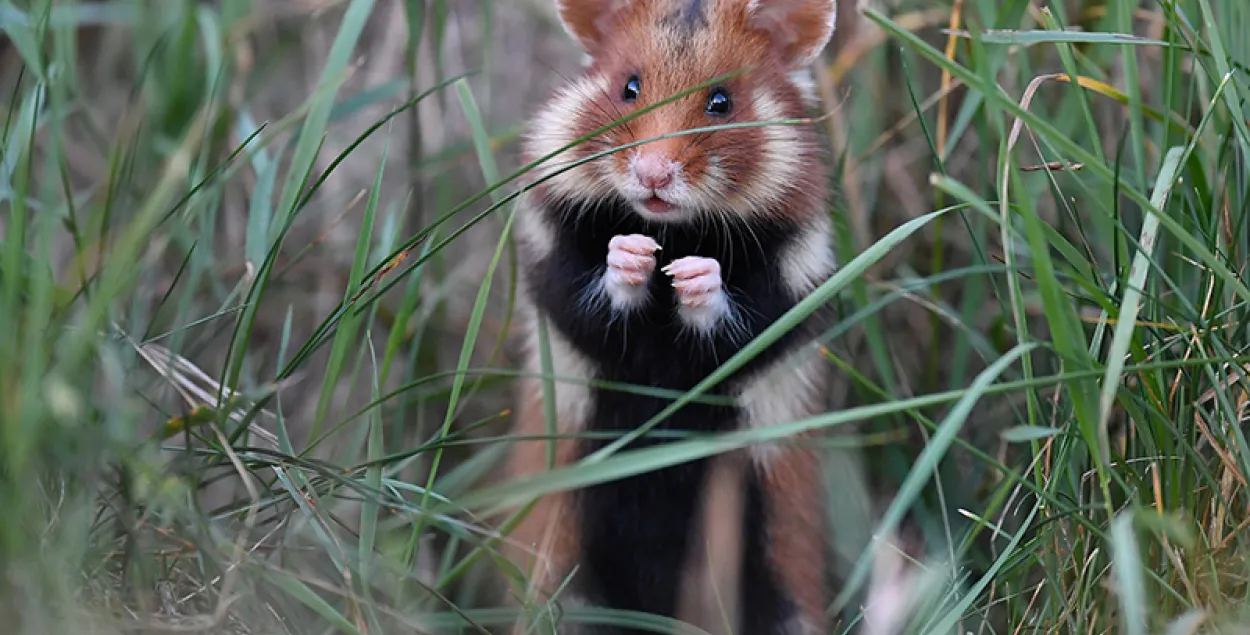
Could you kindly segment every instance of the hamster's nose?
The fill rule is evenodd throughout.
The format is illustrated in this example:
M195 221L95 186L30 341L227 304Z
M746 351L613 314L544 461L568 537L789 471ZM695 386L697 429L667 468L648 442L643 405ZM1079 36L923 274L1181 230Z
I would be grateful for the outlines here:
M645 152L639 154L633 163L633 170L640 183L646 188L654 190L662 189L671 183L674 177L674 164L660 153Z

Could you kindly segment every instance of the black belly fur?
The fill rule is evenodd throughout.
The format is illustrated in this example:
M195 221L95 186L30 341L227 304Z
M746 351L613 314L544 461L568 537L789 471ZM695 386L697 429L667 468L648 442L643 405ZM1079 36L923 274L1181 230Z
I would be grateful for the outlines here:
M553 205L543 210L559 229L552 254L528 270L540 309L575 347L595 363L598 380L680 390L689 390L797 302L782 283L777 254L798 235L798 227L782 221L668 227L647 222L619 202L602 204L584 215L571 205ZM597 605L674 616L681 571L693 533L707 462L700 460L586 488L576 495L582 557L577 586ZM709 341L682 331L670 279L660 271L668 262L691 254L718 259L726 289L745 317L745 336L719 333ZM648 234L662 245L651 284L652 299L647 308L625 317L611 315L605 302L594 307L577 303L586 287L605 272L608 241L615 235ZM759 478L749 472L746 493L742 604L745 632L779 632L781 622L792 612L764 558L764 508ZM670 404L670 400L607 389L594 389L589 429L600 432L624 432L637 428ZM739 426L742 411L733 406L693 403L683 407L654 429L659 431L705 433L727 432ZM737 383L771 364L800 341L796 328L711 392L723 396ZM578 454L584 457L612 440L583 440ZM628 446L626 450L664 441L645 435Z
M685 562L694 526L699 487L706 468L706 461L698 461L591 487L579 493L579 520L584 531L580 587L592 601L603 606L674 617L681 576L680 565ZM745 528L741 581L742 633L779 634L795 608L780 592L774 572L765 563L764 512L759 480L749 472L746 485L746 503L741 521ZM642 634L640 630L618 629L617 633Z

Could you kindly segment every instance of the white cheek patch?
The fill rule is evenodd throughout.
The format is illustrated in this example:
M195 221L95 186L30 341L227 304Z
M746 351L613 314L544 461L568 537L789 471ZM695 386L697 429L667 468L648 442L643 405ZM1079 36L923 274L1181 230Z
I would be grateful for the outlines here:
M827 372L825 363L813 345L806 345L778 360L770 369L748 381L741 389L737 396L744 415L744 425L749 428L763 428L788 423L813 416L820 410L819 405L826 381ZM767 470L774 459L781 455L780 449L773 444L761 444L750 447L751 457L759 469Z
M803 297L810 293L837 270L836 256L832 244L832 230L830 218L825 214L818 214L815 218L803 226L797 239L785 245L780 255L780 270L782 278L788 289L797 297Z
M757 157L758 165L755 176L742 189L742 193L751 209L760 210L782 198L799 178L804 166L803 160L807 153L797 132L791 125L779 124L775 125L765 125L759 128L763 137L763 142ZM755 90L752 102L760 122L778 121L786 118L784 109L773 93L762 87Z
M542 108L531 122L525 143L532 160L540 160L570 144L580 137L573 127L590 107L589 102L608 88L607 79L602 76L583 77L564 87ZM609 193L611 185L602 175L601 160L581 164L558 174L557 172L578 160L569 149L547 159L535 167L532 174L539 179L547 177L543 182L554 194L582 200Z

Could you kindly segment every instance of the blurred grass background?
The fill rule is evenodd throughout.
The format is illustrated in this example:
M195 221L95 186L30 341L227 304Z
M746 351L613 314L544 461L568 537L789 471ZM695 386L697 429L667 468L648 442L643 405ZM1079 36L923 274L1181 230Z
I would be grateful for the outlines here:
M511 407L512 353L506 342L516 271L508 235L520 124L581 61L546 0L101 0L0 0L0 227L0 615L9 633L427 633L499 631L517 619L497 599L525 576L497 558L496 512L527 497L813 428L829 429L832 544L839 554L838 633L1228 633L1250 626L1247 550L1250 399L1246 271L1250 246L1250 7L1244 0L841 2L837 34L818 70L839 196L833 208L846 274L821 290L843 314L826 343L840 381L829 414L775 430L621 454L529 483L494 483ZM664 621L563 607L565 620L614 620L671 630ZM558 603L536 603L532 613L561 611Z

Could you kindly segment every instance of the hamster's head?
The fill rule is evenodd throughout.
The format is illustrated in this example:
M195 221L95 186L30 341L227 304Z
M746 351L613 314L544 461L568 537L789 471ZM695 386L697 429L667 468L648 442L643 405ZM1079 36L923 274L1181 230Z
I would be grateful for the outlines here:
M819 149L814 130L794 124L750 126L686 134L675 133L717 125L773 121L806 116L806 101L815 98L803 72L817 58L833 33L837 0L555 0L561 21L590 57L582 75L562 88L530 124L525 155L534 161L620 119L724 76L729 77L645 112L547 161L537 172L550 177L541 187L547 196L591 203L615 196L645 218L662 222L690 221L712 214L777 214L794 207L786 199L823 188L823 174L813 168ZM642 143L595 159L554 176L549 176L573 163L616 146Z

